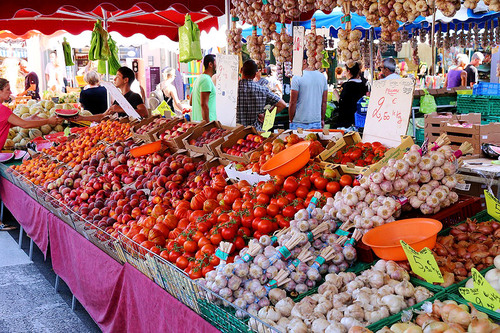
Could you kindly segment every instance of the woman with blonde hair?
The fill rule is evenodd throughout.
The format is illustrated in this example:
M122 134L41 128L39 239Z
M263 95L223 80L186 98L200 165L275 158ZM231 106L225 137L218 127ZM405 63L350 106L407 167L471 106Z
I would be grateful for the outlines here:
M94 115L98 114L102 114L108 109L107 100L107 92L106 88L100 85L100 75L95 71L89 71L84 75L84 79L87 84L80 94L80 103L82 107L86 110L90 111Z
M449 70L445 80L444 85L447 88L453 88L463 86L465 86L467 81L467 72L464 70L467 65L469 61L467 56L464 54L458 54L456 58L457 66L454 68Z
M175 69L171 68L172 67L167 67L163 72L163 80L160 85L163 96L166 103L168 104L172 111L174 111L174 107L182 113L183 108L178 97L177 90L173 84L174 78L175 80L176 74Z

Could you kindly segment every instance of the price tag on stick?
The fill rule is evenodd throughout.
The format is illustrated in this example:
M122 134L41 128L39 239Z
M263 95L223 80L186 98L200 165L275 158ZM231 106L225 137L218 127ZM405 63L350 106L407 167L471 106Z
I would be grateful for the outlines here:
M265 113L265 117L263 122L262 129L263 131L267 131L271 129L274 125L275 118L277 109L276 107L270 112L266 110Z
M424 279L426 281L430 283L436 282L440 283L445 282L436 261L434 256L432 252L429 248L425 248L419 252L414 249L402 240L400 242L407 257L413 272Z
M474 284L474 288L467 288L461 287L459 290L460 294L467 300L471 302L494 311L500 309L500 295L489 283L475 268L472 268L471 273Z
M488 214L494 218L498 221L500 221L500 202L494 195L493 196L489 190L484 190L486 205Z

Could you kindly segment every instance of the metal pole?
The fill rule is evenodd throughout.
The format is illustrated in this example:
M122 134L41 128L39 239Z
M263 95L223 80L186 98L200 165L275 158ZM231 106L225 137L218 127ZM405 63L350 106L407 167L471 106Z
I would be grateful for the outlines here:
M370 46L369 44L370 60L370 66L371 76L371 80L370 84L373 85L374 72L374 68L373 49L374 29L372 26L369 31L369 38Z
M435 25L436 19L435 21L436 11L436 7L434 6L433 14L432 18L431 35L431 53L432 51L431 57L432 55L431 62L431 75L435 75L435 29Z
M231 17L230 12L230 0L225 0L225 6L226 24L226 34L229 30L230 28ZM227 45L226 50L226 55L230 54L229 53L229 45Z

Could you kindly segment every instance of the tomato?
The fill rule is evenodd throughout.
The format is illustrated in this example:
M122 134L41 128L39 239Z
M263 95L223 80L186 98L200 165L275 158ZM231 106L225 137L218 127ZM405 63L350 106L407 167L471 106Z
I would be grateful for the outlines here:
M365 164L364 160L360 159L362 160L357 160L355 163L356 166L365 166Z
M198 243L197 244L199 248L201 248L206 245L209 244L211 244L210 240L206 237L201 237L198 241Z
M173 262L171 263L175 263L177 259L177 258L181 256L181 253L177 251L173 251L168 254L168 261Z
M269 201L270 199L268 195L264 193L262 193L257 196L257 203L261 205L265 205L270 202Z
M297 189L298 187L298 183L296 178L292 176L290 176L286 178L283 184L283 188L286 192L290 193L294 193Z
M373 163L373 159L375 156L376 155L370 153L365 157L364 162L368 165L369 165Z
M277 199L277 204L279 207L281 209L287 205L288 205L290 201L285 197L281 197Z
M222 213L222 214L218 216L217 221L220 223L224 223L229 221L230 219L229 215L226 213Z
M289 193L285 196L286 200L287 198L289 202L291 202L296 199L295 193Z
M262 234L266 234L270 233L273 229L272 222L269 220L265 219L261 219L261 220L258 225L258 231Z
M267 212L266 208L265 208L262 206L258 206L254 208L253 213L254 217L260 218L266 216Z
M328 180L320 176L314 179L314 186L319 190L324 190L326 187L328 183Z
M262 193L266 194L270 196L273 195L276 191L275 185L270 182L266 182L262 187Z
M188 273L189 277L193 280L198 279L202 277L202 272L201 268L197 267L188 271Z
M242 227L238 229L237 234L238 236L245 237L249 237L251 236L251 232L249 228L247 227Z
M196 231L191 237L193 241L195 241L197 244L199 240L203 237L204 237L202 232L198 231Z
M184 219L179 220L177 227L178 228L181 230L185 230L187 227L189 223L189 220L186 218L182 218Z
M214 189L208 186L203 189L203 193L206 197L208 199L215 199L217 198L218 192Z
M181 269L185 269L188 265L189 263L188 259L182 256L180 256L176 259L175 263L177 267Z
M201 218L206 214L206 212L202 210L196 210L192 212L189 217L189 222L201 222Z
M263 234L258 231L255 231L253 235L253 236L255 239L259 240L262 235Z
M214 245L210 244L206 244L201 248L201 252L209 254L213 254L215 253L215 249L216 249Z
M360 184L360 183L358 179L354 179L352 185L353 186L359 186Z
M384 146L379 142L373 142L371 145L375 148L382 147Z
M221 231L221 235L224 240L231 240L235 237L236 233L236 229L231 227L225 227L220 229Z
M326 187L326 189L329 193L333 194L337 193L340 189L341 187L339 183L334 181L333 182L329 182Z
M217 256L213 255L211 257L210 255L209 261L210 265L215 266L219 265L220 264L220 260Z
M244 240L243 237L239 236L238 236L233 243L236 248L238 251L244 248L246 245Z
M209 222L201 222L197 224L198 230L203 233L205 233L210 229L211 225Z
M226 204L231 205L235 200L241 196L241 194L239 190L236 187L232 186L227 186L225 190L224 201Z
M193 210L199 210L203 209L203 205L206 200L207 200L206 196L201 192L197 194L191 199L190 208Z
M202 269L202 276L205 277L207 273L213 270L214 270L214 266L210 264L211 265L204 266Z
M219 234L213 234L212 236L211 234L210 240L213 245L218 245L222 240L222 236Z
M241 219L241 223L243 227L250 228L254 219L254 216L251 212L250 214L244 215L242 215Z
M247 200L243 202L241 209L243 210L247 209L249 210L253 210L253 206L254 206L252 202L249 200Z
M300 185L295 193L298 198L306 198L309 191L309 187L307 187L302 185L301 186Z
M354 160L358 160L362 155L362 151L361 149L357 149L352 152L351 153L350 157L354 162Z
M244 201L240 198L238 198L233 202L232 206L232 210L237 212L241 210L242 208L243 203Z
M293 218L296 212L294 207L292 206L288 206L283 209L282 214L284 217Z
M289 220L288 222L282 215L277 215L276 218L279 228L286 228L290 226Z
M276 204L271 204L267 206L267 214L273 217L277 215L279 213L280 207Z
M194 241L185 241L183 245L184 250L187 252L196 252L197 248L198 248L197 243Z
M211 186L215 191L220 192L224 191L224 187L225 188L227 184L223 176L219 174L218 174L212 179L211 184Z
M319 177L321 177L321 173L317 172L315 172L308 178L310 178L310 182L313 183L314 183L315 180Z
M212 212L216 208L219 206L217 200L213 199L207 199L203 204L203 208L202 206L203 211L208 212Z
M303 186L307 188L307 191L311 186L311 182L310 177L306 176L307 177L302 178L299 183L299 187L302 186Z
M340 178L340 182L339 182L342 187L349 186L353 185L352 184L352 177L349 175L344 175Z
M274 176L274 181L276 185L283 185L284 181L285 181L285 177L280 175L276 175L278 176Z
M352 163L352 160L348 157L343 157L340 162L340 164L347 164Z

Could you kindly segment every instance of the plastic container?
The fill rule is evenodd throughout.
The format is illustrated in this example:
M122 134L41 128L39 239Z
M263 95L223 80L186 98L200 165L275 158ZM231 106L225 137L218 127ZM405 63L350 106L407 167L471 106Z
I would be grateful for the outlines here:
M492 95L496 96L500 95L500 83L480 82L473 86L473 94L476 95Z
M138 157L156 152L160 151L162 147L162 141L160 140L155 142L147 144L131 149L130 152L134 157Z
M261 167L261 171L270 175L273 176L279 175L286 176L290 175L296 172L306 165L310 158L310 153L309 149L310 141L302 141L284 150L273 157L268 161Z
M432 249L436 242L438 232L442 229L442 224L437 220L422 218L415 218L396 221L372 229L365 234L362 239L363 243L371 247L375 254L382 259L398 261L407 259L407 258L400 243L401 239L417 251L419 251L426 247Z
M365 123L366 119L366 113L359 113L357 112L354 114L355 126L359 128L364 128Z
M477 112L479 110L481 110L481 114L485 115L489 115L489 107L490 103L489 98L485 96L467 95L457 95L457 113L461 114L465 114Z

